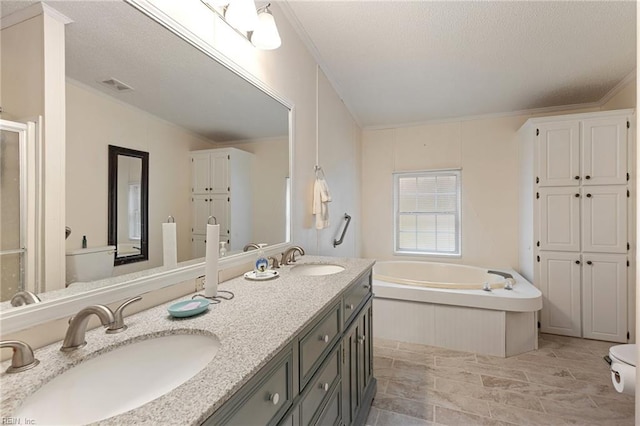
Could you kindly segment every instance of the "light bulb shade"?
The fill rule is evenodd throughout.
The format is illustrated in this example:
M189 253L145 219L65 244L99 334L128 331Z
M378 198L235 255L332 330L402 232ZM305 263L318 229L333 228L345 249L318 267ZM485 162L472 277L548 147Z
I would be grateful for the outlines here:
M244 32L252 31L256 28L258 21L257 11L253 0L232 0L226 9L224 17L227 23L238 30Z
M281 44L281 40L273 15L266 9L258 15L258 24L252 34L251 39L252 44L257 48L267 50L277 49Z

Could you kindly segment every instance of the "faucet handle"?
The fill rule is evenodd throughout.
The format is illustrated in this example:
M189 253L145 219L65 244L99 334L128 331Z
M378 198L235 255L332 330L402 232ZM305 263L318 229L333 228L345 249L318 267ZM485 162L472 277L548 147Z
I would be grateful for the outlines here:
M0 348L12 348L13 350L11 365L6 371L8 373L16 373L24 371L34 367L39 364L39 360L35 359L32 348L26 343L16 340L8 340L6 341L0 341Z
M116 309L114 313L115 321L109 325L106 331L107 334L113 334L121 332L127 330L127 325L124 324L123 312L124 308L133 303L142 300L142 296L136 296L136 297L129 299L124 302Z
M276 257L274 256L269 256L268 259L272 261L272 269L276 269L280 268L279 263Z

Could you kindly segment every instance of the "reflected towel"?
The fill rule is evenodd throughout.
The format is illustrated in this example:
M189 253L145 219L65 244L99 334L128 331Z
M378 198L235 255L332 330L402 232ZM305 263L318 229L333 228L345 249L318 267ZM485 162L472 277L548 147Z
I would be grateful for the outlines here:
M329 218L328 203L332 200L326 180L322 178L316 178L314 185L313 208L313 213L316 217L316 229L323 229L329 226Z

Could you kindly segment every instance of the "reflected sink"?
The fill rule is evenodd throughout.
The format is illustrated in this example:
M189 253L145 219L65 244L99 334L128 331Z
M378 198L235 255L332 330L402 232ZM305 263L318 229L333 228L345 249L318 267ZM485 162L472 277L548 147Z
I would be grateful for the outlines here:
M346 268L338 265L328 264L301 264L292 267L291 272L302 275L311 276L316 276L329 275L337 273L342 271Z
M33 419L36 424L84 424L99 421L125 412L141 406L171 391L194 376L210 362L221 346L217 337L193 334L177 334L137 341L98 356L71 368L47 383L26 399L14 417Z

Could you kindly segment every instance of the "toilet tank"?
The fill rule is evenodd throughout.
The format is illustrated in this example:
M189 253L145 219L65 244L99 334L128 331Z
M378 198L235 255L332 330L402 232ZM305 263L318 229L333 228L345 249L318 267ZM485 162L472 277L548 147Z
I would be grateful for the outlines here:
M73 250L66 253L66 279L65 281L67 285L74 282L83 282L96 280L111 277L114 266L114 260L115 246L106 246L102 247L86 248Z

